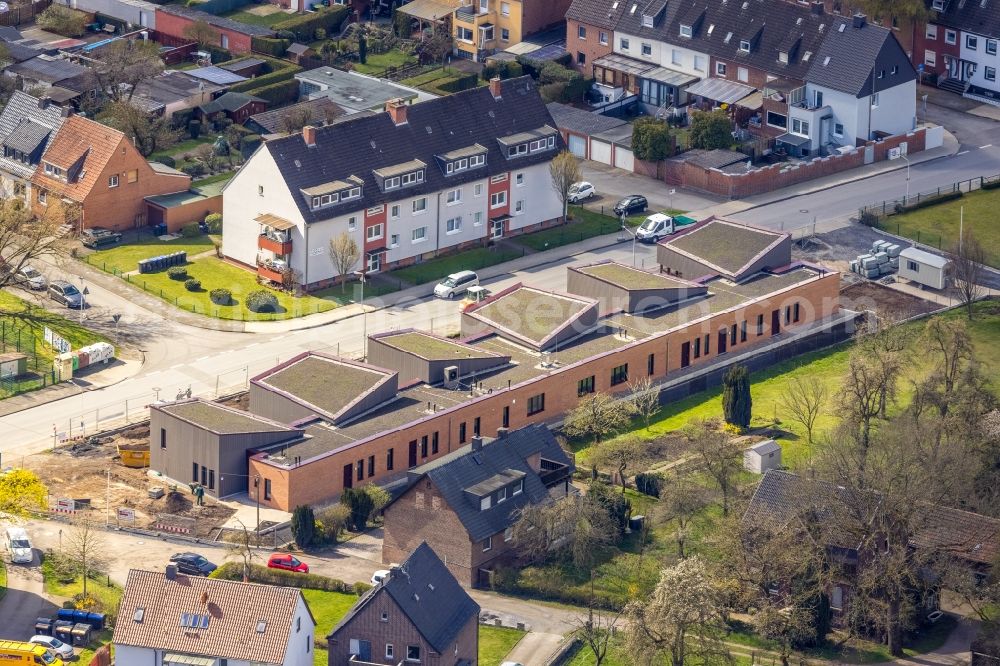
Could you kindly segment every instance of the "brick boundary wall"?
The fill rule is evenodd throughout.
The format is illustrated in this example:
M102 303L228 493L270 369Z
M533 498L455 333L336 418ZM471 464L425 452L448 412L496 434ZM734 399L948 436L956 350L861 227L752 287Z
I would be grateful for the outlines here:
M776 190L862 166L866 147L874 146L874 162L887 160L889 150L906 141L908 154L924 151L926 143L926 128L921 128L912 132L889 137L879 142L869 142L847 153L815 158L805 162L792 165L784 163L767 166L747 173L735 174L726 173L718 169L700 167L675 158L661 163L642 162L636 158L633 172L662 180L667 184L696 189L732 199L739 199Z

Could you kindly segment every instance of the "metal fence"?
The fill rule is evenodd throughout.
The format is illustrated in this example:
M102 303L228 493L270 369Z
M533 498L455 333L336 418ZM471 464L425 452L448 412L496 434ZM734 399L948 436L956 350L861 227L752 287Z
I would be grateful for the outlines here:
M925 202L955 193L969 193L980 189L1000 186L1000 173L989 176L981 176L956 182L933 189L893 199L870 203L859 208L859 220L872 219L879 228L890 228L881 226L884 220L893 215L900 214L919 206Z
M26 355L27 373L21 375L0 378L0 399L46 387L58 382L50 357L54 350L48 355L44 353L45 343L29 325L2 321L0 325L0 353L22 353ZM43 353L39 354L40 349Z

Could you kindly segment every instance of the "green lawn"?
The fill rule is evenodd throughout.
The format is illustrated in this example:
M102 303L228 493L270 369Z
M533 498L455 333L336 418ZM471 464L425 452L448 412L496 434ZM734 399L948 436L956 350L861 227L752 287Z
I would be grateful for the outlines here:
M463 270L476 270L508 261L520 257L521 253L489 248L475 248L465 251L440 257L395 270L387 274L415 285L436 281L450 274Z
M569 210L571 220L569 224L554 227L515 237L510 240L535 250L540 251L580 241L597 236L614 233L621 228L620 219L611 215L607 215L578 206L570 205ZM644 213L627 217L625 222L631 227L637 227L650 213ZM680 214L682 211L663 211L669 214Z
M222 319L269 321L293 318L330 310L339 306L334 300L307 296L297 297L285 292L270 290L278 299L279 308L277 313L254 313L246 308L244 303L248 293L265 288L258 283L256 274L213 257L202 258L188 264L188 277L200 280L202 289L197 292L187 291L184 281L170 279L166 271L142 275L127 276L130 283L160 297L179 308ZM210 291L217 288L226 288L232 292L233 303L229 305L215 305L209 298Z
M149 258L181 251L187 252L189 257L214 249L211 237L204 235L192 238L179 238L165 242L154 236L146 237L139 242L125 244L86 255L84 261L106 272L119 274L138 270L138 261Z
M238 11L240 10L221 15L222 16L245 24L269 27L276 23L286 20L292 16L282 11L278 11L264 15L260 15L246 11Z
M354 63L354 69L361 73L370 75L383 73L389 67L394 67L398 68L414 64L418 61L415 56L410 55L396 49L379 54L373 54L369 53L366 58L367 63L362 63L358 62Z
M461 73L460 71L447 67L439 67L408 78L401 81L402 84L413 87L419 87L442 79L449 78Z
M612 638L612 643L601 666L632 666L635 662L623 651L621 638ZM752 666L752 659L748 656L734 654L732 660L728 662L714 662L706 663L701 659L689 655L684 659L685 666L712 666L716 663L726 663L732 666ZM590 648L582 644L580 647L566 664L566 666L594 666L597 662ZM658 666L666 666L671 662L666 658L660 662L652 662ZM758 658L757 664L770 664L770 660L765 662Z
M221 173L192 181L192 187L199 187L215 183L221 183L228 182L235 174L234 170Z
M311 589L302 589L303 595L317 623L317 629L325 634L336 625L358 600L358 595Z
M526 632L517 629L484 625L480 625L478 652L478 660L479 666L499 666L504 658L523 636Z
M920 242L947 250L957 244L960 226L961 210L964 209L964 233L973 233L985 249L989 265L1000 268L1000 227L995 223L996 212L1000 205L1000 189L976 191L954 200L897 215L893 215L883 220L880 226L889 232L911 238Z
M200 145L211 144L215 141L215 136L204 135L196 139L187 139L174 144L166 149L154 152L147 158L151 161L157 161L164 156L169 156L173 157L193 150Z

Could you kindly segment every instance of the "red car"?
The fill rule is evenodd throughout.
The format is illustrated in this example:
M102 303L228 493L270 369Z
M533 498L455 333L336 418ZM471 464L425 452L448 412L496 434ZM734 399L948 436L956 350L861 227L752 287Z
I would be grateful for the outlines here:
M276 554L271 555L267 563L267 567L301 573L309 573L309 565L288 554Z

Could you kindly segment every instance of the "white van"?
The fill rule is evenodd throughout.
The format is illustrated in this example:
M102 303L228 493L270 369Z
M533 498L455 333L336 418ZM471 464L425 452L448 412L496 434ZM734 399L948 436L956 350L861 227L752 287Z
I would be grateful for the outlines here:
M27 533L22 527L9 527L6 531L7 548L13 563L24 564L31 564L33 561L33 550Z

